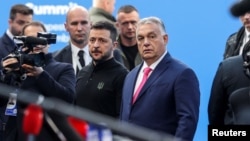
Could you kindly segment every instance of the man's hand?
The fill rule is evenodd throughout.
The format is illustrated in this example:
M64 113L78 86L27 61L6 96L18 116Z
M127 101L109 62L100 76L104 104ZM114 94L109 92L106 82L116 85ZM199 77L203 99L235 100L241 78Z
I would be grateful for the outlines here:
M38 76L44 71L42 67L31 66L31 65L26 64L22 64L22 69L23 67L26 71L27 76L32 76L37 77Z
M2 65L5 71L6 70L8 72L15 71L19 70L19 63L16 57L13 56L13 54L11 54L9 55L3 59L2 64Z

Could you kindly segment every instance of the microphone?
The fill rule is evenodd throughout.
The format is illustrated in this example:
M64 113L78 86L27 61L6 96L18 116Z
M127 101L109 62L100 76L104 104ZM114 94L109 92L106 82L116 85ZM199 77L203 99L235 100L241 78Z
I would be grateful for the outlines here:
M242 0L240 1L235 3L231 6L230 10L231 14L235 17L238 17L243 15L248 12L250 12L250 0Z
M27 134L28 134L28 141L34 141L35 136L37 136L40 132L43 122L43 116L44 116L42 108L36 105L32 104L26 108L24 112L23 123L23 132Z
M28 36L14 36L14 40L15 39L23 41L24 44L29 45L47 45L48 43L47 44L47 39L42 37L38 37Z
M70 124L77 132L82 138L83 139L85 140L87 135L88 127L88 123L85 121L75 118L76 117L70 117L70 116L66 119L68 119L68 121Z

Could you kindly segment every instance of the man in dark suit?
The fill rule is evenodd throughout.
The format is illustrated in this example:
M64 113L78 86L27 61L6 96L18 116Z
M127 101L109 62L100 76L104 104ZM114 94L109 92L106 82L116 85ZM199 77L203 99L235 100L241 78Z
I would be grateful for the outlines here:
M0 39L0 60L7 55L15 50L16 46L16 45L13 40L13 37L21 35L21 31L24 25L31 22L32 20L33 14L33 10L26 6L27 5L20 4L16 4L11 7L8 23L9 24L9 28L7 30ZM4 114L5 108L6 107L0 107L0 140L4 141L3 140L3 132L6 120L7 120ZM2 68L1 64L0 66L0 70Z
M66 16L65 28L68 32L70 36L70 40L69 44L62 49L58 51L56 51L53 55L55 59L56 60L60 62L66 62L72 64L76 74L83 67L85 67L80 64L79 59L78 52L82 50L83 52L84 50L83 56L85 65L89 64L92 60L92 58L90 57L87 45L88 41L88 36L90 29L91 24L89 19L88 10L85 8L81 6L77 6L70 8Z
M15 36L19 36L21 35L21 31L24 26L32 21L33 14L33 10L26 6L26 5L21 4L17 4L13 6L12 5L10 12L8 23L9 23L9 27L7 30L0 39L0 59L1 59L6 56L14 50L16 46L13 40L14 35Z
M44 66L35 66L27 63L21 65L22 68L25 69L26 79L20 81L19 89L27 90L38 93L46 97L51 97L60 99L69 103L73 103L75 96L75 83L76 81L74 71L72 65L67 63L56 62L53 58L51 53L48 53L48 45L36 45L30 53L30 54L34 54L42 52L45 54L45 62ZM24 114L22 111L26 108L25 104L17 102L17 113L10 113L9 118L6 125L5 136L6 141L27 141L27 135L22 130L23 125L22 120ZM41 132L37 135L36 140L39 141L55 141L60 140L55 132L47 120L44 120ZM5 80L4 82L10 85L15 85L8 80L14 80L15 72L17 70L21 68L13 69L10 65L12 64L19 63L15 56L10 58L3 60L2 64L5 71ZM43 24L39 22L32 22L23 27L23 35L28 36L37 36L37 32L47 32ZM57 126L61 124L57 116L49 112L48 115L46 111L46 115L51 116L52 120ZM4 99L0 99L0 105L2 106L8 102Z
M70 8L66 16L65 28L68 32L70 36L70 43L62 49L53 53L54 59L60 62L66 62L72 64L76 74L81 70L84 66L89 64L92 60L92 59L89 54L88 45L87 47L89 33L91 24L89 16L88 11L87 9L81 6L77 6ZM114 56L116 60L122 63L122 60L120 55L118 51L114 51ZM84 65L79 62L80 55L79 57L78 53L79 51L83 51L84 53L83 52Z
M162 21L156 17L150 17L139 20L136 32L139 51L143 59L143 63L133 69L126 77L124 84L120 119L124 121L155 130L167 133L179 138L189 141L192 141L196 130L199 116L200 94L198 80L193 70L179 61L171 57L170 53L167 51L166 46L168 42L168 36L165 31L165 27ZM151 71L143 87L140 83L144 80L144 72L142 71L146 68ZM140 91L136 90L141 87Z

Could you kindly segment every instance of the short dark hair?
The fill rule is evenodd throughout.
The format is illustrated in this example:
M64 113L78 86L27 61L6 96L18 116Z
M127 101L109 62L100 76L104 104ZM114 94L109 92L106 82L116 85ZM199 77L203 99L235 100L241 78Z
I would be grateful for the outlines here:
M110 38L113 40L111 41L116 41L117 33L117 31L114 25L114 24L111 23L107 21L100 21L95 23L91 26L91 30L94 29L105 29L109 31L110 31Z
M22 29L22 35L24 35L24 32L27 27L31 26L35 26L42 27L42 30L43 28L44 32L48 32L47 31L45 27L44 24L38 21L32 21L32 22L25 25Z
M125 6L121 6L118 11L118 13L124 12L125 13L130 13L134 11L138 12L138 11L134 6L130 5L123 5Z
M14 19L16 18L16 14L19 13L25 15L33 15L34 11L33 13L33 9L32 9L27 6L23 4L17 4L13 6L12 5L10 12L9 18L13 20Z

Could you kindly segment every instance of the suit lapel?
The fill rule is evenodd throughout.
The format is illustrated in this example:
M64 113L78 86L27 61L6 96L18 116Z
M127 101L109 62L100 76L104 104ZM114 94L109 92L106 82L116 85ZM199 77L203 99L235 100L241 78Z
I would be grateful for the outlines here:
M72 57L72 52L71 47L69 44L65 49L65 53L63 53L63 56L64 60L63 58L64 62L66 62L72 64L73 64Z
M134 104L144 95L146 94L146 91L154 82L155 81L160 77L161 77L162 73L164 73L167 69L169 65L167 64L169 63L171 58L169 53L168 52L156 67L155 70L154 69L152 73L149 77L145 84L141 90L139 95L138 95L137 99Z
M128 92L130 95L129 94L127 98L131 106L132 104L132 99L134 92L136 82L137 78L139 72L141 67L142 67L142 63L140 66L134 68L134 73L132 73L130 78L129 79L134 81L130 82L128 88L133 88L128 90L131 90Z
M7 34L5 33L3 37L2 36L3 40L4 45L5 43L5 48L8 53L13 52L15 50L16 46L13 40L9 38Z

